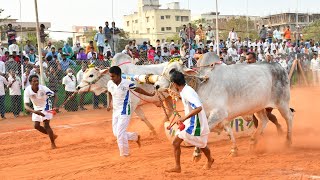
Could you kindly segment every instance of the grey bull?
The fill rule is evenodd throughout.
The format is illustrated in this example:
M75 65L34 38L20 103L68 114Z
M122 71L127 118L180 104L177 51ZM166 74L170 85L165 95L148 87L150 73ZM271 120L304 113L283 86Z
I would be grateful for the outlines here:
M247 65L243 64L229 65L216 65L213 69L209 67L201 67L198 74L209 76L207 82L200 84L197 91L201 99L208 118L208 123L212 132L217 126L220 130L222 126L230 135L231 139L234 143L233 149L236 149L235 141L232 130L230 129L229 122L235 118L242 115L255 114L261 122L250 138L252 147L256 144L258 134L263 132L266 126L268 119L265 108L273 108L278 109L282 116L286 120L287 128L287 143L289 146L292 142L292 132L293 114L289 108L290 96L290 86L288 76L285 70L277 63L267 64L269 63L263 63L259 64L253 64ZM164 70L159 80L155 83L155 87L160 91L166 91L170 84L170 74L175 71L179 71L188 74L195 72L187 68L180 62L171 62ZM215 59L220 60L217 56L211 53L208 53L203 56L203 59Z
M108 73L108 69L88 68L84 74L83 79L77 88L79 93L84 92L89 92L87 91L93 92L98 95L107 91L107 83L110 79ZM122 69L122 73L129 74L143 75L146 74L154 74L158 73L160 75L167 64L151 65L135 65L131 63L131 58L125 54L120 53L116 54L112 61L112 66L118 66ZM172 101L170 96L165 93L159 98L158 96L150 97L139 94L137 93L131 92L131 103L132 109L139 117L143 121L144 121L151 131L155 134L157 134L153 126L147 119L143 111L140 106L141 105L147 103L152 103L159 107L163 103L168 107L170 107ZM154 91L153 85L147 84L136 84L140 87L149 92ZM169 117L172 113L172 108L167 108Z

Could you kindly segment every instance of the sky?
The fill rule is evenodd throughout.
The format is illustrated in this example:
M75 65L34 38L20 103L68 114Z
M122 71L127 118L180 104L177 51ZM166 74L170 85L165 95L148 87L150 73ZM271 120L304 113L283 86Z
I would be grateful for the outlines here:
M71 27L74 25L85 26L104 26L104 22L107 21L111 22L113 19L116 23L116 26L121 27L123 26L123 15L127 15L137 11L137 4L138 0L114 0L113 9L112 6L112 0L91 0L87 1L79 0L38 0L38 5L39 21L51 22L51 26L50 30L55 31L72 31ZM265 16L276 13L287 12L296 12L297 6L299 12L320 13L320 0L218 0L218 11L224 15L246 15L248 10L248 15ZM0 9L5 9L0 18L10 14L12 19L13 18L26 22L35 22L35 17L34 0L5 0L0 0ZM216 11L215 0L160 0L160 4L164 5L169 2L178 1L180 2L180 7L184 9L191 9L191 15L199 15L202 13ZM65 39L73 35L70 33L51 33L49 35L55 39ZM20 1L21 1L21 18L20 17Z

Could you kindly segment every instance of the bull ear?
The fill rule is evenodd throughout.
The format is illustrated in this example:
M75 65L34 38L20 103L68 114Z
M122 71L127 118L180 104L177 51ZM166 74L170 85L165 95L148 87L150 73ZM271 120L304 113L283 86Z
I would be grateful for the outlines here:
M105 69L100 70L98 71L102 74L107 74L109 71L109 69L107 68Z
M198 72L192 69L186 68L188 67L183 67L183 74L190 75L197 75L198 73Z

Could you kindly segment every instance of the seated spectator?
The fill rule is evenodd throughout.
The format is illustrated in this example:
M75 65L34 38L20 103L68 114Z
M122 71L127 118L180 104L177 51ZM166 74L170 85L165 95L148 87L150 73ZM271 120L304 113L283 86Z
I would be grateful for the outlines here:
M0 60L3 62L5 62L9 60L9 51L6 51L3 56L2 55Z
M111 46L110 45L108 39L105 40L105 41L103 53L104 57L105 55L106 57L108 52L112 52Z
M88 60L92 60L93 54L97 54L94 50L94 49L92 46L89 53L87 53L87 58Z
M167 47L163 47L162 56L165 57L169 57L170 56L170 52L169 52Z
M163 59L163 57L161 55L161 51L158 51L155 56L154 59L155 64L159 64L164 62Z
M198 48L194 56L194 59L198 61L203 55L202 50L201 48Z
M83 48L80 48L80 49L77 55L76 59L79 60L87 60L87 53L86 55Z
M34 49L30 49L30 51L28 55L29 61L31 64L35 64L37 60L37 58L35 54Z
M58 52L55 51L55 47L53 47L52 46L51 51L48 52L45 57L46 59L48 56L52 56L53 58L54 55L58 55Z
M15 61L20 64L21 63L20 58L17 54L17 52L15 51L12 52L12 57L14 60Z
M62 54L62 61L59 62L61 66L62 71L66 71L70 66L74 66L76 65L75 62L69 59L68 59L66 54Z
M85 52L88 56L88 53L92 51L93 48L93 53L95 51L94 44L93 46L93 41L90 41L88 46L86 48L86 52Z
M176 45L173 50L171 50L170 54L175 56L180 55L180 52L178 47Z
M151 44L147 53L147 55L149 63L153 64L154 62L155 52L156 54L155 49Z
M72 48L70 47L68 43L65 43L63 49L62 47L62 52L66 54L66 57L69 59L71 59L74 55Z

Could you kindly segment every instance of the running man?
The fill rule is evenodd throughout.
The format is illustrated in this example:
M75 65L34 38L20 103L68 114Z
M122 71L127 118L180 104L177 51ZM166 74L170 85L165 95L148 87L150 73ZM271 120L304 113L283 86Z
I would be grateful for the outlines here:
M184 141L195 146L200 148L207 158L207 162L203 168L206 169L210 169L214 161L214 160L211 156L210 150L207 145L208 136L210 132L206 115L201 102L198 95L193 88L187 85L184 76L181 72L175 71L171 76L171 82L173 83L173 87L179 92L183 103L185 112L185 116L177 120L177 124L183 123L185 126L185 128L177 133L177 135L173 141L175 161L176 164L174 168L165 171L168 172L173 172L180 173L181 171L180 159L181 151L180 144Z
M112 98L113 112L112 119L112 123L113 133L117 139L118 147L119 147L120 155L124 157L129 156L129 147L128 140L136 141L140 148L140 136L135 132L128 132L126 131L130 121L132 111L131 104L130 92L131 90L144 95L149 96L154 96L156 92L149 93L138 87L132 82L126 79L121 79L121 69L117 66L112 66L109 70L111 80L107 84L109 96L109 103L107 108L108 112L111 108L111 100Z
M32 121L34 121L34 125L35 129L36 129L42 133L45 134L49 135L49 137L51 141L51 148L54 149L56 148L55 141L58 135L54 135L49 123L52 118L53 118L53 114L48 111L52 110L52 105L50 100L49 97L54 95L54 93L50 89L45 86L41 85L39 85L39 77L36 75L31 75L29 78L30 86L29 86L25 89L24 98L24 104L25 108L27 111L32 113ZM32 104L33 102L34 109L33 109L28 105L31 99ZM43 121L44 127L39 124Z

